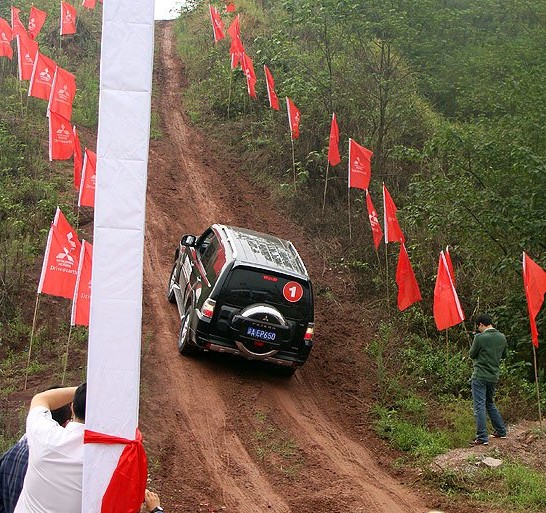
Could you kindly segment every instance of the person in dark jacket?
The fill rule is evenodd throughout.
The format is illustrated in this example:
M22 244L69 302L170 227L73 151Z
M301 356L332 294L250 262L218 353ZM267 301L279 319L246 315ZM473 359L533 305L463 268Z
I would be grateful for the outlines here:
M483 314L476 317L476 332L469 354L473 361L474 370L472 376L472 391L474 414L476 422L476 437L470 445L488 445L489 441L486 422L486 412L490 419L494 430L492 436L496 438L506 438L506 429L503 419L494 402L495 391L499 376L499 369L500 359L505 358L507 344L505 336L493 327L490 315Z

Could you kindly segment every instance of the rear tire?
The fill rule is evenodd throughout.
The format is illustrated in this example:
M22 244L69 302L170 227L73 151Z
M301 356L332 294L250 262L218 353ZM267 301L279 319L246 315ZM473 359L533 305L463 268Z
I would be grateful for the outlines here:
M176 264L176 260L175 262L170 275L168 289L167 297L169 302L173 304L176 304L176 297L174 291L174 285L175 285L177 281Z
M277 374L283 377L289 378L293 376L296 370L296 367L279 366L275 366L277 367L275 370Z
M197 354L198 350L195 346L191 344L190 339L190 315L188 312L183 318L181 324L181 328L179 333L178 342L178 349L180 354L187 356Z

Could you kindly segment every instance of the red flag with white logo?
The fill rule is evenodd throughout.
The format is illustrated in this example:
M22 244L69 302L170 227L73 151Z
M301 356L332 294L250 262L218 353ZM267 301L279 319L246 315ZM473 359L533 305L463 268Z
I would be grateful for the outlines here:
M49 117L49 157L50 161L55 160L67 160L72 157L74 150L74 144L73 129L69 120L54 112L50 112Z
M91 295L92 254L93 248L91 244L83 239L80 252L78 269L73 298L71 317L71 325L89 326L90 299Z
M224 25L219 13L216 8L209 4L209 9L213 30L214 38L215 42L222 40L225 36L223 31L224 29Z
M444 254L446 261L447 266L453 283L454 287L456 287L456 281L454 272L454 268L449 251L449 246L446 246L446 248Z
M13 50L11 46L11 42L13 38L13 33L11 28L6 19L0 18L0 57L7 57L11 60L13 56Z
M76 126L73 126L74 156L73 162L74 164L74 185L75 189L79 191L81 182L81 176L83 164L83 158L81 149L81 145L78 133L77 134Z
M68 35L76 33L76 8L67 2L61 1L61 10L60 31L60 35Z
M450 275L444 252L441 251L439 260L438 271L434 292L434 302L433 309L435 322L438 330L443 330L453 326L462 322L465 318L459 299Z
M38 293L53 295L73 299L75 284L77 276L78 261L81 245L74 231L62 214L58 208L56 218L57 223L52 223L49 233L48 238L41 275L38 287Z
M332 116L331 127L329 139L328 158L329 163L333 166L335 166L340 163L339 142L339 130L335 113L333 113Z
M236 8L234 3L232 2L228 2L226 5L226 12L231 13L235 12Z
M19 15L21 10L12 6L11 9L11 21L12 37L14 38L18 35L29 38L29 36L23 24L20 19Z
M28 37L25 32L25 35L17 34L18 61L19 79L22 80L30 80L31 78L35 59L38 52L38 43Z
M275 85L273 77L268 67L264 64L264 69L266 77L266 81L268 97L271 108L275 110L279 110L279 104L277 95L275 91Z
M379 247L383 234L378 218L377 212L373 204L369 191L366 191L366 199L368 214L369 219L371 227L373 237L374 245L376 249Z
M83 0L82 5L84 7L90 9L94 9L96 5L96 0Z
M546 272L524 252L523 255L523 276L525 293L527 301L532 337L532 342L535 347L539 346L538 337L538 331L536 323L536 317L541 310L546 292Z
M86 148L84 153L84 157L80 189L78 202L78 206L85 206L94 207L95 199L96 162L97 158L96 153Z
M372 151L360 145L350 138L349 141L348 188L368 189L371 176L371 159L373 155Z
M28 95L49 101L54 76L57 66L55 62L38 51L35 61L30 81Z
M398 288L398 295L397 302L399 311L402 311L422 299L418 284L413 270L404 244L401 242L397 267L396 272L396 281Z
M256 76L254 71L252 59L246 53L242 53L242 68L247 80L247 87L248 93L252 98L256 98L255 86L256 82Z
M288 114L289 125L291 134L291 139L293 140L299 138L299 126L301 117L299 109L295 105L290 98L286 97L287 110Z
M73 74L58 66L55 72L48 106L48 110L59 114L69 120L71 119L72 107L73 102L76 92L76 86L75 77Z
M29 20L28 27L28 34L32 39L36 39L44 24L47 16L46 12L42 11L34 6L32 6L30 10Z
M244 46L241 39L239 19L239 14L234 19L227 31L231 39L230 49L231 63L231 69L234 69L238 67L242 61L243 55L245 53Z
M397 208L389 192L383 183L383 195L384 217L384 227L385 243L392 242L405 242L405 237L398 222L396 214Z

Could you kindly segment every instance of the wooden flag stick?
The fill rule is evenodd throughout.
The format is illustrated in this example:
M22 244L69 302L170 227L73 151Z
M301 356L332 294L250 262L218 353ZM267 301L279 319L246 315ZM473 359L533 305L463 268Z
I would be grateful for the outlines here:
M324 213L326 197L328 181L329 167L329 161L327 161L327 166L326 170L325 183L324 189L323 200L322 213Z
M37 294L34 313L30 339L26 370L25 373L24 390L26 390L28 381L28 375L31 357L32 347L35 330L36 325L36 321L38 308L40 295Z
M69 355L69 348L71 337L73 327L71 322L70 325L67 341L66 349L64 357L63 369L62 378L61 384L64 385L65 384L65 380L67 368L67 364Z
M390 305L389 286L389 276L388 255L388 249L389 245L387 242L385 245L385 259L386 279L386 291L387 309L390 309Z
M229 88L228 99L227 118L230 119L230 106L231 102L232 86L232 80L233 72L230 68Z
M544 433L542 425L541 404L540 391L538 373L537 362L536 349L533 343L534 370L535 374L536 391L537 393L537 399L539 419L539 423L541 435L544 436Z
M351 217L350 192L350 186L348 189L348 212L349 230L349 238L352 239L351 221Z
M294 142L293 138L292 137L292 132L291 134L291 138L292 154L293 172L294 188L295 192L297 190L296 175L295 155Z

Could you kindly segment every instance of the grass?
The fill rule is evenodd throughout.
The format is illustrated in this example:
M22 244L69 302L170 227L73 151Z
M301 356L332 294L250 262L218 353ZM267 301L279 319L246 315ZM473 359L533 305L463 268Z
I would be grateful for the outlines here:
M286 477L293 478L298 475L303 464L302 457L296 442L288 438L273 424L265 413L261 411L256 411L255 416L258 425L253 435L253 445L257 456L261 461L269 464L277 471L281 472Z

